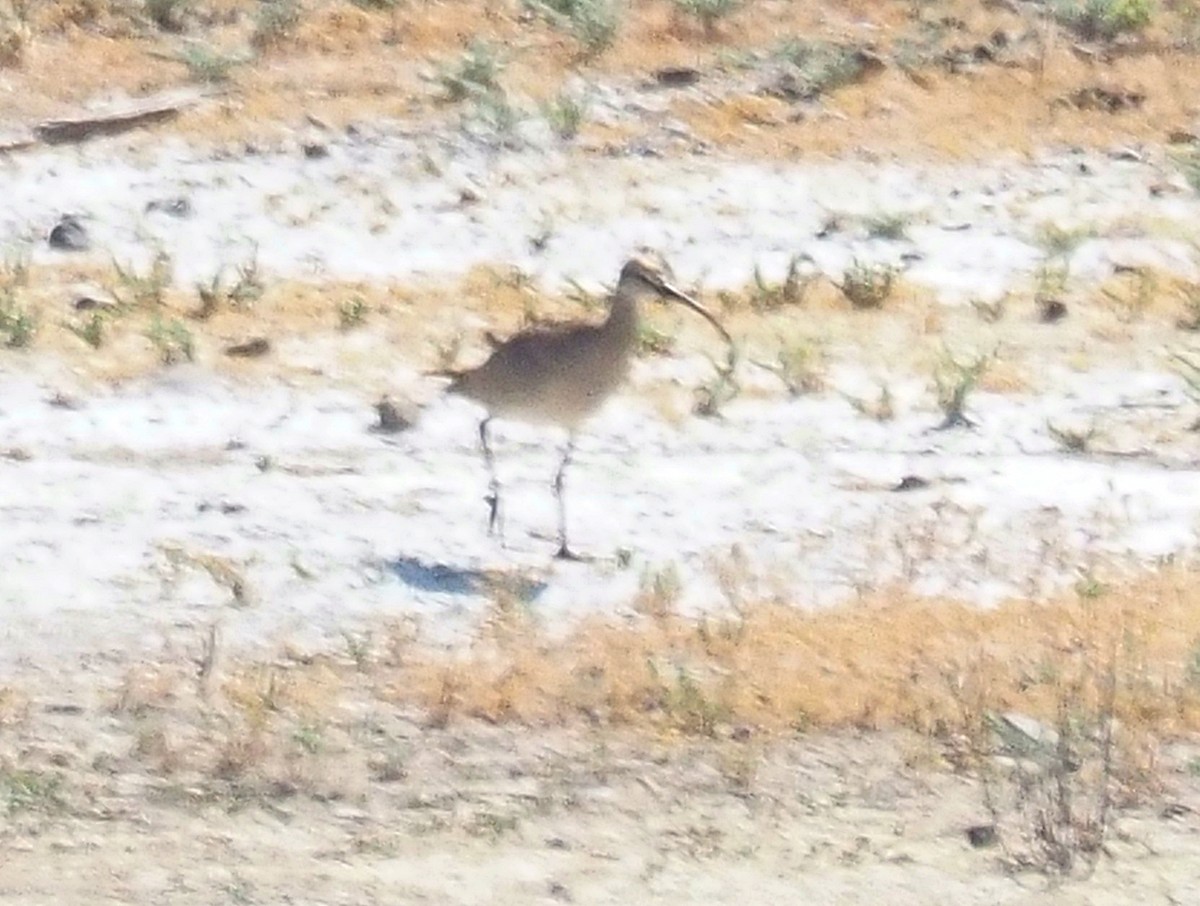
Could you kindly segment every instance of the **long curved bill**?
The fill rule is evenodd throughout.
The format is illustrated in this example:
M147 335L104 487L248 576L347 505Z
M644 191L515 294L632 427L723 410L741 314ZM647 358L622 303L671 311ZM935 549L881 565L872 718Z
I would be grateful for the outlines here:
M728 363L731 371L736 360L736 348L732 337L716 317L692 297L664 281L661 285L662 292L668 297L690 309L706 319L716 330L726 342L728 349Z

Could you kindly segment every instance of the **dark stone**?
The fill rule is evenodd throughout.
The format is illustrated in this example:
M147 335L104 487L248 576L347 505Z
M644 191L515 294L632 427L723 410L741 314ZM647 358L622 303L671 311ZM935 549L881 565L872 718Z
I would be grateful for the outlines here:
M74 215L63 215L58 222L51 230L48 237L49 247L63 251L85 251L90 248L91 242L86 229L80 219Z

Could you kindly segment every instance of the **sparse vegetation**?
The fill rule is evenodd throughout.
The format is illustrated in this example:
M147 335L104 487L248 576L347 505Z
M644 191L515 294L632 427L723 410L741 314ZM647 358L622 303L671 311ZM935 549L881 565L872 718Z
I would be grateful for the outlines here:
M196 292L200 300L200 307L190 315L197 320L206 320L218 312L222 306L229 305L235 308L244 309L260 299L266 288L258 265L257 250L244 262L237 266L235 279L229 287L224 286L224 268L218 269L207 283L197 283Z
M981 355L965 360L955 357L948 349L943 352L934 371L934 380L938 405L945 417L938 428L973 427L974 423L965 413L969 399L993 359L991 355Z
M818 40L790 39L777 48L772 57L789 64L792 69L774 88L774 92L787 96L811 100L856 81L867 68L868 62L861 50L852 46Z
M438 73L437 80L443 90L443 99L449 102L458 102L502 91L498 78L503 70L503 61L499 53L484 41L473 40L454 65L442 68Z
M778 376L791 398L821 391L825 386L826 364L825 354L820 344L810 340L801 340L782 345L778 352L774 363L756 363Z
M1137 268L1117 276L1113 285L1103 287L1100 292L1110 304L1120 320L1127 323L1140 320L1152 306L1158 294L1158 284L1156 274L1149 268Z
M558 28L569 33L578 40L584 57L588 59L596 57L612 45L619 30L621 9L616 0L526 0L527 4Z
M339 329L344 332L349 331L361 325L369 312L369 307L362 295L356 295L339 303Z
M1066 262L1081 244L1097 235L1092 227L1078 227L1066 228L1052 222L1040 224L1035 231L1034 240L1049 259L1059 259Z
M1153 0L1055 0L1051 8L1055 18L1078 34L1082 39L1110 41L1123 35L1139 31L1146 27L1152 19L1154 8Z
M60 774L48 774L33 770L5 766L0 768L0 798L5 802L7 814L11 816L28 811L53 811L62 807L62 779Z
M29 346L36 330L36 323L33 316L20 298L21 291L29 285L29 267L27 258L22 255L6 257L0 268L0 339L5 347L15 349Z
M5 347L12 349L26 348L32 343L36 328L36 323L32 314L21 304L12 292L0 292L0 337Z
M814 270L807 270L805 265L812 265L812 259L808 255L798 254L790 258L784 280L778 284L773 284L766 280L756 263L753 273L754 286L751 297L751 307L757 311L768 311L787 306L797 306L803 304L811 287L820 275Z
M981 320L987 323L998 323L1005 317L1009 300L1007 294L994 300L972 299L970 303L973 309Z
M1193 191L1200 194L1200 147L1190 145L1184 150L1175 152L1170 156L1173 163Z
M161 30L174 33L182 31L185 26L185 19L190 7L190 0L143 0L143 7L146 17Z
M895 418L895 409L894 400L890 389L886 383L881 383L876 398L861 398L849 395L844 395L846 399L859 414L880 422L890 421Z
M193 361L195 357L194 338L184 323L176 319L165 321L156 314L146 335L157 351L161 363L168 366L186 361Z
M18 17L0 8L0 69L19 66L23 62L31 37L29 25Z
M666 356L671 354L675 345L675 338L671 335L666 333L648 322L643 322L638 326L637 351L638 356Z
M468 121L482 127L487 137L502 144L509 144L514 138L518 128L524 117L523 111L513 103L502 90L482 92L476 98Z
M114 259L113 266L119 288L111 290L113 295L123 306L154 307L162 305L173 277L173 263L170 255L160 248L153 257L149 268L143 275L132 264L123 265Z
M238 55L226 54L203 42L192 41L187 43L179 53L178 59L186 66L192 79L209 84L216 84L228 81L232 73L233 68L246 62L244 58Z
M908 227L911 219L908 215L901 213L882 213L866 219L864 225L869 238L897 241L906 239Z
M1087 453L1093 440L1096 436L1099 430L1094 423L1085 427L1069 426L1063 427L1047 422L1046 428L1051 437L1055 439L1064 451L1072 453Z
M735 377L733 362L716 366L716 375L696 389L692 408L693 413L702 417L714 418L720 416L722 407L734 399L741 393L741 388Z
M897 270L889 265L863 263L855 260L846 270L838 287L853 307L858 310L877 310L882 308L892 292Z
M260 50L265 50L278 46L288 38L299 23L300 11L296 0L261 0L256 13L251 40L252 46Z
M586 104L571 95L560 92L557 96L542 106L543 115L553 132L564 141L574 139L578 134L586 118Z
M67 324L67 328L76 336L93 349L98 349L104 344L106 316L100 311L95 311L81 322L72 322Z
M714 36L718 24L741 7L742 0L671 0L676 8L681 12L699 21L703 28L706 35Z

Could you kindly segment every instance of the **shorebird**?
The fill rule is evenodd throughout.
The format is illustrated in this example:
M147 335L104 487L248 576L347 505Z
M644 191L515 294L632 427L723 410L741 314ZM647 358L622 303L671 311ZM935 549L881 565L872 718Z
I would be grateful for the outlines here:
M638 339L639 301L650 296L675 301L696 312L710 322L729 345L731 367L734 349L731 337L717 319L689 295L671 285L667 264L642 255L630 259L623 267L615 289L610 296L608 317L599 324L572 322L529 328L502 342L488 335L494 350L483 364L471 370L438 372L453 379L447 390L482 405L487 413L479 425L480 442L489 477L489 534L504 530L500 514L500 489L488 429L493 418L517 420L532 424L557 426L567 430L567 443L553 482L558 509L558 559L581 559L568 546L564 480L580 425L611 396L627 376Z

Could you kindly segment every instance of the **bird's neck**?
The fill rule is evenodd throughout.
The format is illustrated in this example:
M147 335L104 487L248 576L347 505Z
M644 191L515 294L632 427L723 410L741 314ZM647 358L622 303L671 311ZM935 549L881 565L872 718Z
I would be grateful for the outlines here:
M636 334L640 315L637 300L628 296L617 295L611 301L609 314L605 325L608 330L625 335Z

